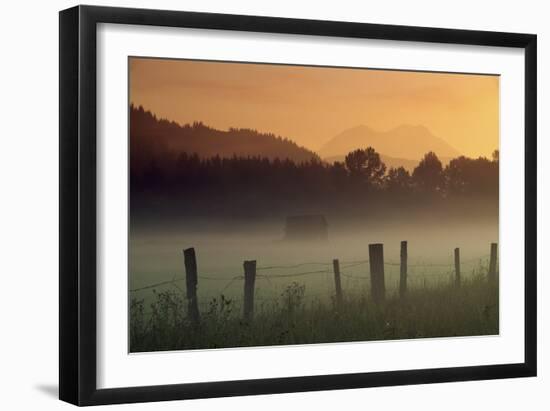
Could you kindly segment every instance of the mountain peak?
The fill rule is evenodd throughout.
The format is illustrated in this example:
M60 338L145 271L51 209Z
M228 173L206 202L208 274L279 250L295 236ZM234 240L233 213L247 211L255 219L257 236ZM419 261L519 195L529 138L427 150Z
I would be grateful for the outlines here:
M432 134L430 130L425 126L421 124L402 124L400 125L395 127L389 130L391 131L388 132L397 131L401 131L399 132L406 131L414 131L427 133Z
M365 125L361 125L351 128L345 130L326 143L319 151L320 156L324 158L344 155L353 150L371 146L376 150L388 156L406 159L419 160L425 154L430 151L435 152L438 156L445 157L455 157L461 154L441 138L437 137L424 125L417 125L403 124L384 132L374 130Z
M346 132L358 130L365 130L374 131L372 128L364 124L360 124L345 130L342 132Z

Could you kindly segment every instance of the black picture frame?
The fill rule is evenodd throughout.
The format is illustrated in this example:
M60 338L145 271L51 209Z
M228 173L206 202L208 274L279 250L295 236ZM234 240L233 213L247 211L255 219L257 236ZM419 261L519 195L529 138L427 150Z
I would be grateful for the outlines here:
M371 387L537 376L536 283L536 185L537 35L509 33L310 20L158 10L78 6L60 12L59 40L60 56L59 87L60 99L60 174L59 369L59 399L78 405L91 405L153 401ZM96 228L96 30L98 23L106 23L290 34L505 47L525 49L525 328L525 361L521 363L460 367L281 378L101 389L96 388Z

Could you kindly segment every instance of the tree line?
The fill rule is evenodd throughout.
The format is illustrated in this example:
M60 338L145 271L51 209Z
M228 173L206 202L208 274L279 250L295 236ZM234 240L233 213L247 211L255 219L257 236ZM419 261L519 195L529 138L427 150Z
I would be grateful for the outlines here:
M358 149L347 154L344 161L330 164L314 159L298 163L288 159L271 159L257 156L241 157L237 156L200 158L197 154L180 153L171 164L152 161L141 174L132 173L132 186L136 189L170 189L181 190L214 187L221 185L225 187L262 186L266 184L280 184L286 186L296 186L301 189L317 187L321 190L342 189L351 189L361 192L386 192L410 195L414 193L425 195L447 197L455 195L493 196L498 194L499 161L497 149L491 159L480 157L476 159L461 156L451 160L445 168L435 153L430 152L425 155L411 173L403 167L392 167L388 169L374 148L369 147L365 149Z
M287 159L270 159L262 157L215 157L203 158L196 154L181 153L169 161L165 158L162 163L154 160L140 172L130 172L130 205L133 217L140 219L212 216L242 218L291 215L298 213L318 213L366 218L379 218L375 215L387 214L407 216L412 212L431 213L437 211L465 216L498 215L498 151L489 159L482 157L474 159L463 156L453 159L445 167L434 152L427 153L411 172L402 167L388 169L375 150L370 147L349 152L344 161L330 164L314 159L298 163Z

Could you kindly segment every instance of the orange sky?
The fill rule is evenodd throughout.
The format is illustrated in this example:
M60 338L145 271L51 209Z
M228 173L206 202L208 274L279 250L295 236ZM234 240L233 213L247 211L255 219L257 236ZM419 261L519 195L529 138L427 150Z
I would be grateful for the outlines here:
M252 128L285 136L310 149L316 150L331 138L348 128L363 124L380 131L384 131L403 124L423 125L463 154L470 156L489 155L498 147L499 133L499 76L491 76L312 67L130 58L130 101L137 105L142 105L159 116L182 123L201 121L220 130L235 127Z

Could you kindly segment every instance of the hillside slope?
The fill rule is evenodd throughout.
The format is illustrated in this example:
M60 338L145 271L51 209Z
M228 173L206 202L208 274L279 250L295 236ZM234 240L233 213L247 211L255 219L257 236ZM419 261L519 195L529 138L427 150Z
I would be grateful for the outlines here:
M300 146L288 139L269 133L263 133L249 129L231 129L224 131L209 127L199 122L183 125L163 119L159 119L149 111L131 106L130 111L130 144L132 169L140 168L149 164L153 159L161 162L167 158L176 156L182 153L197 154L202 158L218 156L223 157L260 157L272 159L289 159L297 163L319 158L314 152Z

